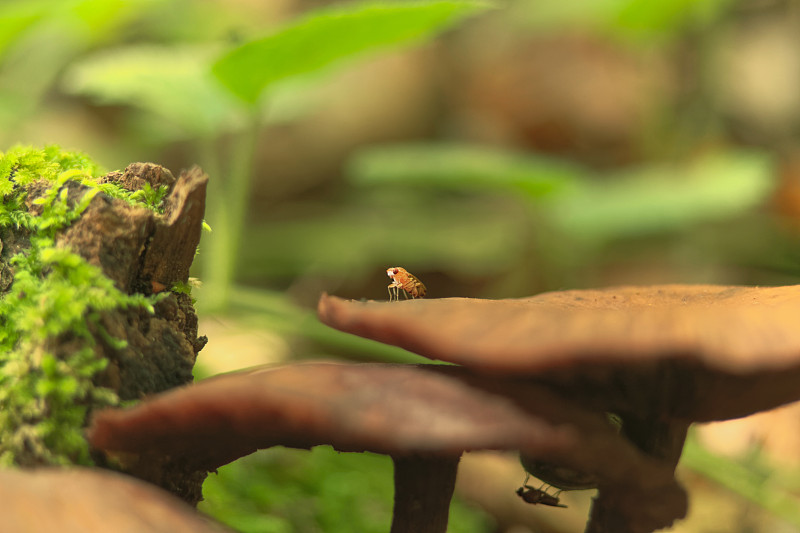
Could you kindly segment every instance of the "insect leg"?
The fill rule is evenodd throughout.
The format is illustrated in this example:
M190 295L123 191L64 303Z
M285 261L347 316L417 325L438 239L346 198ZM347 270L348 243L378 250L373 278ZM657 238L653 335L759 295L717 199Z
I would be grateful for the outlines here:
M396 282L394 282L388 286L389 293L390 295L390 300L388 301L399 301L399 297L400 287Z

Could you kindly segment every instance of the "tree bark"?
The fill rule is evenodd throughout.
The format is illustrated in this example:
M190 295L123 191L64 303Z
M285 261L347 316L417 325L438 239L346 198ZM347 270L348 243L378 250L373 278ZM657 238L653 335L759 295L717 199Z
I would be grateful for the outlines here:
M148 182L154 190L165 184L170 190L163 203L163 214L98 193L80 217L56 238L56 245L67 247L101 269L126 294L168 293L155 306L152 314L141 308L116 309L103 312L89 325L96 342L93 349L110 363L94 380L96 385L112 388L122 401L137 400L193 381L192 370L198 353L208 340L198 334L197 318L190 295L167 291L177 283L186 283L202 230L208 177L197 167L183 172L176 180L166 168L149 163L133 163L122 172L113 172L102 178L101 182L114 182L130 190L140 189ZM167 489L193 505L201 499L201 487L207 472L196 471L166 457L107 457L95 451L93 457L99 466L111 466ZM63 359L75 348L75 340L65 336L54 340L50 350ZM70 181L66 186L76 201L85 193L86 187Z

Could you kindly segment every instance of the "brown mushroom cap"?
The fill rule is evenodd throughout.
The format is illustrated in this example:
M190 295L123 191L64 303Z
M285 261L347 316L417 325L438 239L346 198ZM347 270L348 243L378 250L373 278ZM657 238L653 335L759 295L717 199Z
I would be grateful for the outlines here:
M766 288L704 285L666 285L647 287L620 287L598 290L575 290L544 293L528 298L496 300L453 298L405 301L396 303L348 301L325 295L319 301L320 320L336 329L402 347L431 358L497 372L531 372L583 362L658 359L666 355L686 355L700 361L707 367L735 373L793 368L800 364L800 286L770 287Z
M659 414L697 421L738 417L800 399L800 326L800 286L760 288L751 287L667 285L553 292L522 299L486 300L455 298L404 301L399 303L347 301L323 294L318 309L320 320L336 329L395 345L429 357L496 374L530 375L542 380L554 376L564 386L603 410L660 410Z
M138 532L189 533L222 532L228 530L204 518L184 502L164 491L136 479L107 471L83 468L49 469L31 470L5 470L0 473L0 499L3 503L2 531L15 532L34 532L57 531L61 533Z
M159 395L131 409L102 411L94 415L89 431L89 441L96 449L137 455L142 462L149 456L169 456L192 468L212 469L261 448L277 445L305 448L326 443L341 451L370 451L400 457L440 457L447 462L466 450L489 449L516 450L593 475L606 493L624 498L628 522L644 524L642 531L665 526L686 513L686 495L673 479L673 463L643 454L607 423L604 413L588 411L567 398L528 381L475 374L463 367L435 365L418 366L367 364L307 363L224 375ZM661 502L657 509L646 504L651 499Z
M307 363L289 366L266 368L220 376L157 396L132 409L101 411L94 416L88 437L95 448L124 452L152 452L170 455L181 454L201 468L212 469L259 448L281 445L304 448L327 443L341 451L368 451L393 455L420 453L451 455L474 449L529 449L534 453L552 455L578 445L579 432L569 426L581 424L592 430L610 433L601 419L592 417L553 396L541 410L548 415L530 413L505 398L471 386L454 376L423 367L368 364Z

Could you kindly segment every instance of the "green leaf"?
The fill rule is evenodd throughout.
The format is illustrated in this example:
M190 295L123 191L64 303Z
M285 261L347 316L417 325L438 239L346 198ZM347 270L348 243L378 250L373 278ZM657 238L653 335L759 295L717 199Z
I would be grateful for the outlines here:
M611 239L642 236L659 232L682 230L704 221L719 220L739 214L760 204L774 187L770 159L759 154L737 153L705 158L687 167L663 168L647 167L612 180L586 182L567 194L560 195L550 204L548 212L556 227L572 238L591 243L600 243Z
M250 104L254 104L269 85L279 80L316 71L345 58L379 48L419 41L451 26L465 17L485 8L486 4L474 2L451 0L441 0L432 2L386 3L371 3L320 10L263 38L248 42L227 52L213 65L212 72L231 92Z
M562 31L566 28L580 28L584 31L607 33L614 41L623 38L633 41L656 42L666 37L678 34L687 27L705 27L713 21L719 19L730 7L732 0L707 0L700 2L689 0L678 0L670 2L654 2L647 0L587 0L579 2L520 2L512 4L504 15L515 22L535 31Z
M66 74L63 83L66 92L91 96L103 103L133 105L161 117L190 134L208 135L218 133L220 128L237 125L243 120L243 109L240 103L224 91L208 73L208 64L216 52L213 48L201 46L169 47L153 46L134 46L100 53L75 64Z
M693 20L720 16L722 12L731 2L727 0L708 0L704 2L696 2L692 0L678 0L670 2L651 2L647 0L625 0L621 2L617 2L616 11L612 19L613 27L619 31L626 31L643 35L665 32L674 32L685 26Z
M358 154L349 163L348 174L354 183L362 185L389 184L404 186L427 186L459 191L471 189L493 189L521 191L533 197L542 196L558 190L583 177L584 171L577 166L547 158L466 144L411 144L372 148Z
M40 20L44 14L44 10L38 5L32 2L24 2L16 1L0 6L0 57L4 54L7 48L14 44L19 37L30 27Z

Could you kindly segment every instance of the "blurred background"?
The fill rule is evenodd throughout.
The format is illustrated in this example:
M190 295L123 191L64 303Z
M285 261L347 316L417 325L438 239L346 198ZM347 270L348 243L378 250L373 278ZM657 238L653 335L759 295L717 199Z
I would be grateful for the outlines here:
M320 50L335 49L348 33L308 30L305 46L276 46L284 75L248 101L237 97L258 70L240 68L226 78L218 61L242 43L299 27L331 8L359 11L364 3L311 0L3 0L0 4L0 151L16 144L54 144L88 153L111 171L136 161L154 161L177 172L198 163L211 176L207 221L213 231L204 235L193 273L204 283L193 291L209 343L198 358L198 378L253 365L323 357L392 361L418 361L411 353L330 331L315 320L314 308L321 291L348 298L387 299L387 266L404 266L427 284L429 297L517 298L549 290L650 283L795 284L800 278L800 0L708 0L704 1L586 0L579 2L500 1L472 7L424 27L417 37L389 46L364 47L365 54L339 50L337 61L310 61ZM203 509L241 531L292 532L387 531L391 512L391 463L386 457L334 453L321 447L311 452L277 449L260 452L222 469L206 483ZM690 516L672 530L682 532L800 532L800 407L790 406L767 414L694 430L678 473L691 494ZM527 506L513 494L525 476L515 456L475 453L463 460L450 530L454 532L582 532L592 492L564 493L569 510Z

